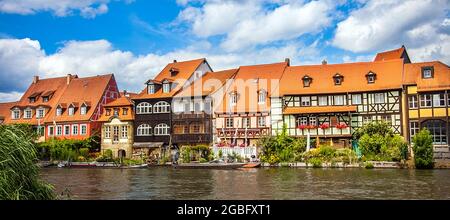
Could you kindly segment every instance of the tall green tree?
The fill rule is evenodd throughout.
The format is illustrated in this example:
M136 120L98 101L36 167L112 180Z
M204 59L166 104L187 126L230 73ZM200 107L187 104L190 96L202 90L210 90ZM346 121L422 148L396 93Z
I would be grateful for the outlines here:
M35 133L30 126L24 125L0 125L0 200L47 200L56 198L55 196L52 185L46 183L39 178L39 168L36 163L37 161L37 154L36 147L34 143L36 137Z
M416 168L421 169L428 169L433 168L434 165L433 160L433 138L428 129L424 128L418 133L413 137L413 143L414 159Z

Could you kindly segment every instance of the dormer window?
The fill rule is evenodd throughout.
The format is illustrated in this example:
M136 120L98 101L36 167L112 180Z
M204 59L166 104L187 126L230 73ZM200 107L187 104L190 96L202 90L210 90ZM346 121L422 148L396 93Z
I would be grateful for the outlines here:
M375 82L376 78L376 74L374 72L370 71L367 75L366 73L366 78L368 83L371 84Z
M87 112L87 107L85 106L81 106L80 110L80 114L83 115L85 115Z
M266 102L266 100L267 92L264 90L260 90L258 93L258 104L262 104Z
M303 82L303 87L309 87L312 82L312 78L307 75L306 75L302 78Z
M231 105L236 105L237 103L238 98L238 94L235 92L234 92L230 94L230 99Z
M30 97L29 99L30 103L34 103L36 100L36 98L34 97Z
M49 97L47 96L48 97L43 97L43 102L48 102L49 101Z
M62 115L62 108L60 107L59 106L56 110L56 115L58 116Z
M155 85L153 84L149 84L148 87L148 94L154 94L155 92Z
M343 80L343 76L338 73L337 73L333 76L334 84L337 85L341 85Z
M119 114L119 108L114 108L114 116L118 116Z
M111 109L106 109L106 113L105 114L106 116L110 116L111 114Z
M163 86L163 93L169 93L170 91L170 84L168 83L164 83Z
M434 76L434 70L433 66L428 66L430 67L422 67L422 78L425 79L433 78Z
M12 119L19 119L20 117L20 109L14 109L12 112Z
M170 71L172 77L177 75L179 73L179 69L175 68L171 68Z
M70 108L69 106L68 113L70 115L74 115L75 109L72 105Z

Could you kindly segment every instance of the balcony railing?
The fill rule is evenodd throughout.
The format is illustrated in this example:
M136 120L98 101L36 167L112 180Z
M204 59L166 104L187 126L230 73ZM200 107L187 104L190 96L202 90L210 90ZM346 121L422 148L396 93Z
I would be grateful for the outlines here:
M172 137L173 142L178 143L208 143L212 141L212 136L213 135L205 133L207 134L174 134Z
M183 113L173 114L173 116L172 116L174 120L189 119L196 119L211 118L211 115L210 115L206 113L202 112L203 113Z
M221 129L223 128L217 128L217 133L219 137L237 137L242 138L246 137L251 138L255 138L263 136L268 135L270 131L268 127L265 127L261 128L227 128Z

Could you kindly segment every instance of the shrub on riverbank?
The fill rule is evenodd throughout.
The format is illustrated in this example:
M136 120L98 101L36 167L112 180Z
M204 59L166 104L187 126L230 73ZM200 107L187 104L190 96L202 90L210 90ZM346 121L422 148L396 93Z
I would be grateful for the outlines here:
M284 125L281 133L274 136L267 136L259 139L257 145L261 147L260 149L261 151L259 156L262 162L267 162L273 164L280 162L292 162L301 160L302 153L306 150L306 140L303 138L298 138L292 137L287 135L287 129L285 125Z
M433 142L432 136L429 131L425 128L418 133L413 137L413 142L414 160L416 168L421 169L428 169L433 168L434 164L433 163L433 146L432 142Z
M402 159L406 159L405 148L407 152L407 144L400 135L394 134L392 130L389 125L385 122L374 122L365 125L357 131L353 135L355 139L359 139L359 143L358 146L361 151L363 161L371 160L376 161L401 161Z
M77 161L80 156L88 160L92 160L96 158L91 158L89 152L93 152L98 151L99 147L99 136L93 136L83 140L61 139L56 139L54 138L38 144L39 153L39 159L62 160L66 160Z
M0 125L0 200L42 200L54 199L55 197L52 186L39 179L39 169L36 163L38 161L36 147L34 143L36 136L31 127L27 125Z
M332 164L341 162L345 164L349 164L357 161L358 160L356 154L353 150L344 148L338 149L336 149L332 147L324 145L317 148L312 149L309 151L304 153L302 158L306 163L313 164L313 166L318 163L318 161L322 162L331 163Z

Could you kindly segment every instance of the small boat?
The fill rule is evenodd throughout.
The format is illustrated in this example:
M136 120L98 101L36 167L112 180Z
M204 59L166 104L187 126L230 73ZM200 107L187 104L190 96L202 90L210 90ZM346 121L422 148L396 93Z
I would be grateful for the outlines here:
M72 168L86 168L97 167L97 164L94 162L70 162L68 166Z
M60 161L57 165L58 168L62 168L66 166L65 163L61 162Z
M137 165L132 165L125 167L122 168L130 168L128 169L135 168L133 169L140 168L146 168L149 166L146 164L141 164Z
M183 164L173 164L171 165L175 168L194 169L234 169L241 168L246 163L187 163Z
M246 163L246 164L241 167L243 168L257 168L261 166L261 163L259 162L249 162L251 163Z

